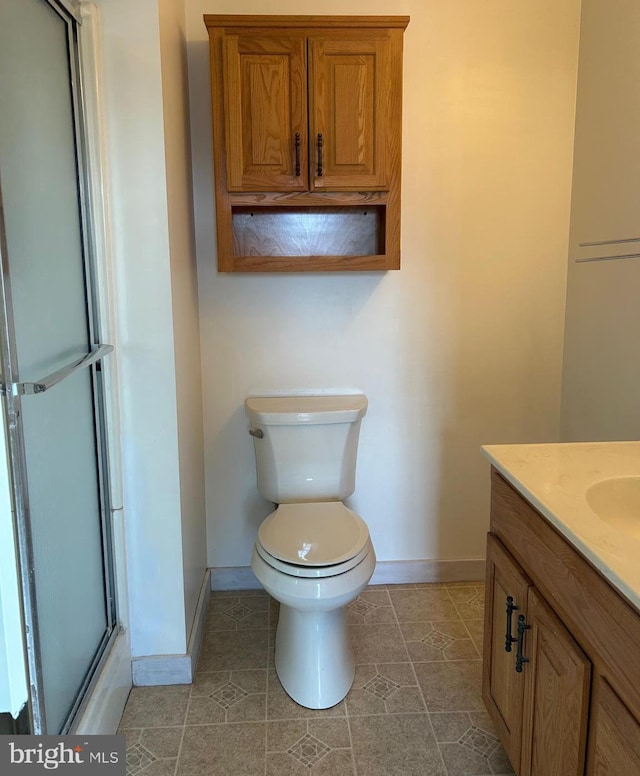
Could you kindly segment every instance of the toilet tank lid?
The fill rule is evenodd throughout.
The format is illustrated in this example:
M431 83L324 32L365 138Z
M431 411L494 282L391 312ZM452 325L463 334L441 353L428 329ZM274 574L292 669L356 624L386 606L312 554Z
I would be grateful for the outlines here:
M366 413L368 401L363 394L347 395L249 397L245 401L245 410L252 423L263 425L294 425L306 423L314 424L343 423L353 423L361 419Z

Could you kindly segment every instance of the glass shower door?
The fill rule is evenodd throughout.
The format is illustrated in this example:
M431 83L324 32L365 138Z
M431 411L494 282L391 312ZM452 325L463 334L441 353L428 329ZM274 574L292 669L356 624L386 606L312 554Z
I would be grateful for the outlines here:
M75 21L61 4L44 0L0 0L0 247L3 265L3 368L4 408L8 418L23 583L34 731L40 733L65 733L114 631L115 615L111 565L110 512L107 499L101 360L112 348L99 345L92 289L92 273L86 228L81 116L78 110Z

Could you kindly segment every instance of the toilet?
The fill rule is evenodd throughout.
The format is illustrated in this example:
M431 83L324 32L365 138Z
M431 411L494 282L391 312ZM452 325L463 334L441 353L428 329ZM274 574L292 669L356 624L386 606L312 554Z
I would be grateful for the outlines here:
M347 629L346 608L368 584L375 568L375 553L365 521L341 502L354 492L357 450L360 425L367 409L367 399L363 394L339 396L249 397L244 403L254 441L258 491L278 506L260 525L252 557L252 570L266 591L280 603L275 652L276 671L284 689L297 704L314 709L329 708L342 700L351 687L355 672L355 660Z

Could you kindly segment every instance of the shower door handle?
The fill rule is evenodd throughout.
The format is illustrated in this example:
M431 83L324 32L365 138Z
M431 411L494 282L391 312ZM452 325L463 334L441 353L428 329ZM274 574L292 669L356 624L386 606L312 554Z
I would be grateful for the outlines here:
M34 382L19 382L11 384L11 391L13 395L30 395L43 393L74 373L91 365L100 360L113 351L113 346L106 344L98 344L93 346L90 352L58 370ZM6 386L2 386L2 392L7 393Z

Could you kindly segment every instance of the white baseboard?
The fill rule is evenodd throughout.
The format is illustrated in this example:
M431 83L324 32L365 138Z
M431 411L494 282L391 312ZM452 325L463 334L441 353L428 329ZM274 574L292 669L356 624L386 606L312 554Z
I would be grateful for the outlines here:
M210 570L207 568L204 573L202 581L187 648L191 663L191 677L195 674L196 668L201 646L206 617L210 600L211 574Z
M114 734L118 727L132 684L131 655L127 632L121 631L117 638L94 686L89 697L85 701L79 717L75 720L70 733L76 735L86 734L97 735Z
M474 581L484 580L485 572L485 559L459 560L378 561L370 584L399 584ZM211 569L211 590L218 591L261 589L261 586L250 567L222 567Z
M246 567L220 567L211 569L211 591L244 590L262 589L262 586L255 576L250 566Z
M177 654L173 655L145 656L133 659L132 664L133 686L149 686L183 684L190 684L193 678L192 667L192 662L188 654Z
M379 584L400 584L456 582L485 580L485 559L465 559L463 560L429 560L395 561L378 562L370 583L374 585Z
M190 635L186 654L145 656L134 658L132 662L132 677L134 686L150 686L174 684L190 684L193 680L202 640L203 629L210 597L211 579L211 573L208 568L204 574Z

